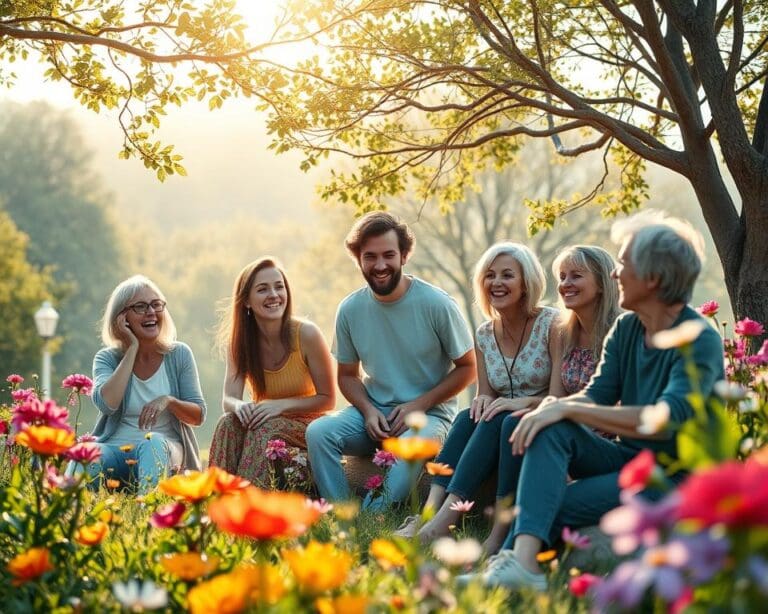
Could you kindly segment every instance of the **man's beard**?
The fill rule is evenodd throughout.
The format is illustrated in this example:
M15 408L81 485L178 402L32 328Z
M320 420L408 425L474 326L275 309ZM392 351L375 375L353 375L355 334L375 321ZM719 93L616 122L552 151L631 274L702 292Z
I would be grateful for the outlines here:
M364 278L373 292L380 296L389 296L398 286L402 276L402 269L395 270L390 268L387 271L392 273L389 281L382 285L371 275L364 273Z

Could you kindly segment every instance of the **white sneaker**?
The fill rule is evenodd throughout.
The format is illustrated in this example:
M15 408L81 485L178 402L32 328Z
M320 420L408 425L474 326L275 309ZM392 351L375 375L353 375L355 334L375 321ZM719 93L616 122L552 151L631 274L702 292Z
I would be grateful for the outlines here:
M489 558L487 566L484 572L457 576L456 581L459 586L465 586L479 577L483 585L490 588L501 587L512 589L530 588L538 592L543 592L547 590L547 580L544 574L536 574L527 570L519 563L510 550L503 550L497 554Z
M412 515L406 517L398 529L392 532L392 536L409 539L414 537L418 531L419 527L420 515Z

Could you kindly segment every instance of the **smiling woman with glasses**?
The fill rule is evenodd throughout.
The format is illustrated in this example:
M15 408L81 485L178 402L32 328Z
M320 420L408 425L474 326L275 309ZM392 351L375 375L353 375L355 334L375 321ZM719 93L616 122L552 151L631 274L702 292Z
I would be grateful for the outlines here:
M201 468L198 445L192 427L201 425L205 419L206 407L200 388L196 364L190 347L176 340L176 329L164 296L156 284L146 277L138 275L119 283L110 297L103 317L102 338L106 346L95 355L93 367L94 386L93 401L100 413L93 431L101 448L101 462L88 467L96 485L100 476L117 479L143 493L154 487L162 476L170 471Z

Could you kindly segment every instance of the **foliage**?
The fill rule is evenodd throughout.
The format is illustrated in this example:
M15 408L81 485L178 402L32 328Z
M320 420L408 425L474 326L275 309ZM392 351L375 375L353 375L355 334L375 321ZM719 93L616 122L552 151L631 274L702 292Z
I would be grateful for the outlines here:
M30 263L27 258L28 237L18 229L8 214L0 209L0 236L4 237L0 245L0 366L6 370L13 369L22 373L31 374L39 369L41 342L34 324L33 315L40 306L43 300L50 300L54 285L50 269L41 269Z
M64 366L89 373L93 356L99 345L97 326L106 298L127 269L116 222L110 217L109 198L102 190L90 167L90 155L74 122L64 113L42 103L36 103L26 106L4 105L0 123L0 141L4 143L0 156L0 205L19 228L29 236L28 259L38 266L50 266L50 273L57 282L55 306L61 315L56 334L62 339L61 352L54 357L54 369L63 370ZM17 318L26 317L35 312L28 305L16 304ZM22 369L22 364L9 363L9 368Z

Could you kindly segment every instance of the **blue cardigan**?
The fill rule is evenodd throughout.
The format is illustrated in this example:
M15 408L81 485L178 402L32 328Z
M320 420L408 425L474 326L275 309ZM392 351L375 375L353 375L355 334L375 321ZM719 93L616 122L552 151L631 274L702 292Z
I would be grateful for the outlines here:
M132 387L132 378L128 383L122 402L117 409L110 408L101 395L102 388L115 371L123 355L122 351L116 348L103 348L95 355L93 363L93 377L94 383L92 400L100 414L93 431L99 442L106 443L115 432L121 420L124 409L130 398ZM191 349L183 342L175 342L173 347L163 360L170 386L170 394L180 400L191 402L200 406L202 411L201 425L206 418L207 408L201 392L197 368ZM179 435L183 448L182 470L186 469L201 470L202 466L199 454L199 447L192 427L171 415L172 423Z

